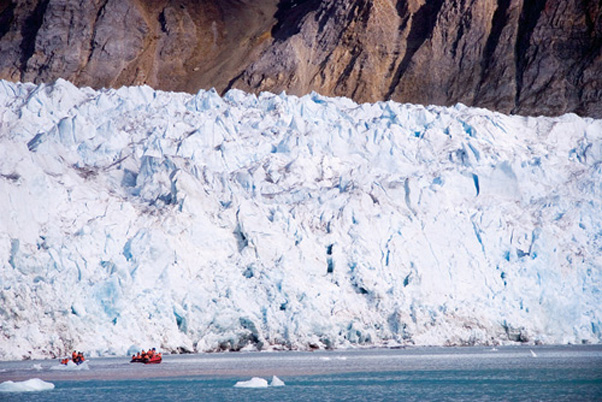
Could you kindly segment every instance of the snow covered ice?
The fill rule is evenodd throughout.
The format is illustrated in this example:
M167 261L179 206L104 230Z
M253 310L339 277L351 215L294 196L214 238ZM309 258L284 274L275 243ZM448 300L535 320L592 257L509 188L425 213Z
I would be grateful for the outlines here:
M601 341L602 293L602 121L568 115L552 119L510 116L458 105L449 109L386 102L359 105L347 99L318 96L250 95L233 89L222 98L214 91L201 91L196 95L160 92L145 86L106 90L79 89L62 79L51 85L0 83L0 359L59 357L77 349L92 357L157 346L164 351L336 348L361 346L495 344L513 342L574 343Z

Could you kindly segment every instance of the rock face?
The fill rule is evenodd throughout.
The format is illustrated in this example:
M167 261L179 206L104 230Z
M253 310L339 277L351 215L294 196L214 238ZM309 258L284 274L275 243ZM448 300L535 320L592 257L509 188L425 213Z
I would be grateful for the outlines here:
M81 85L100 87L146 84L159 89L195 92L199 89L214 87L221 92L233 87L251 91L287 92L300 95L314 90L325 95L350 97L359 102L391 99L403 102L449 105L459 102L509 113L554 115L569 112L600 118L602 111L602 4L598 1L564 0L322 0L152 0L22 0L0 1L0 78L47 83L60 77Z

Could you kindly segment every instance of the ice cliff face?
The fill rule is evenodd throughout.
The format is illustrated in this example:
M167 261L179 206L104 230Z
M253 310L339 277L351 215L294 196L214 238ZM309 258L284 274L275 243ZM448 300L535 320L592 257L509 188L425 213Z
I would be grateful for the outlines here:
M518 342L568 343L601 342L602 310L602 121L567 115L555 119L513 117L459 105L452 108L412 106L391 102L359 105L347 99L317 96L249 95L233 89L222 98L212 90L194 95L159 92L143 86L109 90L78 89L63 80L51 85L0 83L0 359L58 356L75 348L91 354L124 354L132 347L156 346L168 351L200 351L417 344L449 345Z

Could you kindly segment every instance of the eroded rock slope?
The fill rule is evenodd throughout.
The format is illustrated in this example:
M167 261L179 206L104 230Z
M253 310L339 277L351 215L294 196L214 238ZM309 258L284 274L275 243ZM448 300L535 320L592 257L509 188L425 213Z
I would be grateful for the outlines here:
M94 0L82 2L70 0L0 0L0 77L16 81L48 82L62 77L82 86L105 87L146 84L158 89L193 92L214 87L221 92L233 87L255 92L266 90L300 95L314 90L325 95L350 97L359 102L388 99L425 104L451 105L459 102L509 113L555 115L567 112L602 118L602 6L599 1L549 0L533 2L522 0L322 0L200 0Z

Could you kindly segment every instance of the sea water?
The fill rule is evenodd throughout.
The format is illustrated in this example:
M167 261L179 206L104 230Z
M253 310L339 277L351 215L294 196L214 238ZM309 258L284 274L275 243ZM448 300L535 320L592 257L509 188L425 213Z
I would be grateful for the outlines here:
M257 352L166 356L160 365L131 364L128 357L89 359L87 367L77 370L62 369L57 361L0 362L0 381L21 381L38 378L56 385L52 390L23 393L0 393L0 401L323 401L423 401L446 400L488 401L602 401L602 345L581 345L577 346L537 346L383 349L301 352ZM237 382L250 380L255 377L267 379L268 387L244 388L235 387ZM269 386L275 375L285 384L279 387Z

